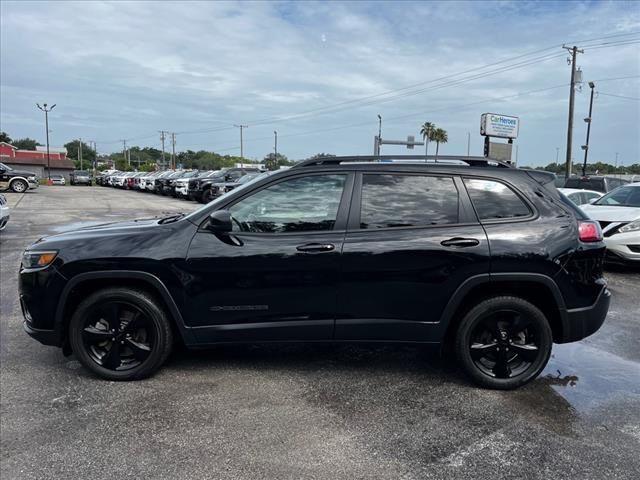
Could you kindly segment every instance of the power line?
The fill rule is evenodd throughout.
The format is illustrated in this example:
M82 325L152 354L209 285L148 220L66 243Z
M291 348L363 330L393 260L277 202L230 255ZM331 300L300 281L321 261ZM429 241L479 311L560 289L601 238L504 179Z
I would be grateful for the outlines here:
M385 117L385 123L401 120L412 117L422 116L426 113L439 112L455 110L457 111L466 108L483 104L496 102L542 92L567 87L568 83L561 84L517 93L468 103L460 105L451 106L435 109L431 109L427 112L421 111L394 117ZM318 129L281 135L279 133L279 138L288 138L332 131L342 130L348 128L371 125L372 121L367 121L331 127L322 129ZM240 148L237 146L227 148L225 145L224 149L215 148L214 151L218 152ZM252 139L255 141L259 141L271 139L271 135Z
M373 104L386 102L409 96L417 95L427 91L445 88L476 80L564 56L564 54L549 53L559 45L554 45L488 64L423 82L410 85L368 96L350 100L289 115L247 122L251 125L260 125L301 119L325 114L334 113L351 108L368 106ZM640 43L640 40L632 39L623 39L619 41L599 43L584 46L591 49L604 48ZM224 127L217 127L208 129L188 130L176 133L186 135L231 130L238 125ZM640 31L609 35L584 40L584 42L595 42L611 38L627 37L640 34ZM155 137L156 134L133 137L127 140L140 140ZM119 141L99 141L104 144L117 143ZM467 77L455 78L474 72L478 72ZM544 52L549 52L532 58L528 58ZM503 65L498 68L489 69L499 65ZM511 63L521 59L525 59L519 62Z
M599 97L601 95L613 97L624 99L626 99L640 101L640 97L636 97L626 96L614 94L604 93L599 91L597 93Z

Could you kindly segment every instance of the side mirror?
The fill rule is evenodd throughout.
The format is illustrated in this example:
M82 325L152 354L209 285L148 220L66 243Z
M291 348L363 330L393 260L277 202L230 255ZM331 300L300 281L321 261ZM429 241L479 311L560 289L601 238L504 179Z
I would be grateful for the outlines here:
M226 234L232 232L232 224L231 215L229 211L225 210L219 210L212 212L209 216L208 221L205 228L209 231L216 234Z

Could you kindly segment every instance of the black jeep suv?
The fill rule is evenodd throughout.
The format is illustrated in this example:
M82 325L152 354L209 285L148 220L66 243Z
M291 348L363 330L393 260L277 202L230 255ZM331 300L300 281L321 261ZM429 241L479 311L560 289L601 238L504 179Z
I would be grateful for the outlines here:
M446 343L453 345L464 371L480 385L501 389L515 388L534 379L547 363L553 343L575 342L599 330L607 313L611 297L601 270L605 251L600 228L555 189L553 174L519 169L473 157L446 158L438 163L413 163L406 158L334 157L310 161L248 182L189 215L180 215L92 227L41 239L25 251L20 272L20 296L26 332L46 345L55 345L75 354L88 369L109 380L139 379L155 372L166 360L175 340L193 348L228 342L351 341L377 342Z

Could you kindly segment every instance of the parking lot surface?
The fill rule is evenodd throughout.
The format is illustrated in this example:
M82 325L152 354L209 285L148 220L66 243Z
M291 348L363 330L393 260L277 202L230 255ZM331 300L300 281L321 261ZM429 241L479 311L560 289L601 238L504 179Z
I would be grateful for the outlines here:
M198 204L158 196L99 187L46 187L24 194L6 194L11 209L11 222L0 235L0 335L1 479L89 478L94 479L153 478L228 479L287 478L339 479L512 478L640 478L640 273L619 269L606 272L614 298L607 321L599 332L579 343L554 346L552 358L543 375L526 387L508 393L475 388L452 362L414 346L347 345L227 346L200 352L177 351L161 371L149 380L129 383L106 382L89 374L73 356L66 358L59 349L42 346L24 334L17 292L17 271L23 249L42 236L86 225L196 209Z

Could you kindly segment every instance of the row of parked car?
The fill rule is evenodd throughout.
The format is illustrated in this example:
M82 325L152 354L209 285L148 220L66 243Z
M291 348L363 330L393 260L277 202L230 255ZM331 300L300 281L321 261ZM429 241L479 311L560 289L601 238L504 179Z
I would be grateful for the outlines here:
M96 184L130 190L135 190L197 201L207 203L221 195L254 178L262 172L258 167L237 167L218 170L171 170L151 172L135 172L105 171L96 177Z

